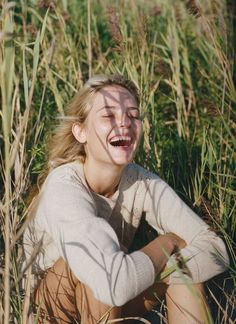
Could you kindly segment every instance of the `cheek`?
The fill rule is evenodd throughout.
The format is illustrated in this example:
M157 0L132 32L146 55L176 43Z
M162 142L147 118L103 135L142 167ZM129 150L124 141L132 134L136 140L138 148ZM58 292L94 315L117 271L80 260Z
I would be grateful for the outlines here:
M97 134L102 136L103 135L107 135L107 134L109 131L111 127L111 125L107 123L99 123L98 121L98 123L94 125L94 128Z
M104 137L106 137L109 131L111 126L107 124L99 122L93 122L95 123L91 123L89 128L88 129L88 136L90 136L92 140L101 139L104 141Z

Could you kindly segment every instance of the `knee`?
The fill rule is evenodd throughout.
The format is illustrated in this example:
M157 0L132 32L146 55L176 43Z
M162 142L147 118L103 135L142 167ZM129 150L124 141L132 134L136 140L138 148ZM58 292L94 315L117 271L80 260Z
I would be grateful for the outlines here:
M48 271L48 278L52 280L56 280L62 282L64 281L69 282L70 286L75 288L78 282L79 281L70 268L67 262L61 257L60 257Z
M71 295L73 291L75 291L78 281L78 279L76 278L66 262L65 262L63 258L59 258L52 267L45 271L44 277L43 278L39 284L35 292L35 297L36 301L39 297L39 296L43 296L47 295L54 296L56 292L57 294L61 292L61 293L70 292Z

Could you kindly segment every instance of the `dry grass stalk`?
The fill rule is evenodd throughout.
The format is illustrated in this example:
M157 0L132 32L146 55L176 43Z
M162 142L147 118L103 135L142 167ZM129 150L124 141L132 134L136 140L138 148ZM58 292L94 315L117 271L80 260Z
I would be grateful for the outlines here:
M220 229L218 225L220 220L219 215L217 211L213 209L209 201L208 201L203 197L201 197L201 201L200 206L203 216L204 221L208 224L211 230L219 234L220 234Z
M15 52L13 47L12 40L4 40L1 46L0 84L2 100L2 121L3 133L4 151L3 182L4 180L5 195L3 199L3 209L1 213L4 217L2 220L3 236L5 245L4 284L4 324L8 324L10 319L10 268L11 256L10 249L11 227L11 178L10 155L10 137L12 117L13 113L12 106L12 94L14 86L14 64ZM2 18L3 22L3 31L12 34L14 30L13 23L13 14L9 7L4 9Z
M25 278L26 284L25 295L23 304L22 315L22 320L23 324L27 324L28 320L30 304L31 304L30 298L31 290L31 267L30 265L26 273L26 280Z
M88 39L88 57L89 73L89 77L93 76L92 75L92 53L91 36L91 4L90 0L87 0L87 21Z
M220 310L223 315L223 317L221 323L234 324L235 324L235 321L230 318L227 311L227 308L223 308L221 304L219 302L217 296L215 296L213 292L210 289L209 291L210 295L213 300L214 300L217 305L219 310ZM236 302L236 301L234 301L234 306ZM233 308L234 310L234 307Z

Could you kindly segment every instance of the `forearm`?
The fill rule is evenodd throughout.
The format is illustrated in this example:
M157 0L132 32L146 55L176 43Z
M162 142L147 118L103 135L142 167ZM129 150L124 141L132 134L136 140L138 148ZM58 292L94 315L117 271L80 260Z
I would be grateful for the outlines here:
M141 251L148 255L151 260L152 260L156 273L160 273L162 271L166 264L171 254L180 248L184 246L185 246L185 242L180 238L174 234L172 233L166 233L168 234L158 236L158 237L148 244L141 249Z
M210 238L209 236L209 241L203 236L198 236L196 240L192 242L180 251L181 259L185 261L185 269L184 273L189 273L189 277L193 283L197 283L204 282L208 280L212 277L226 270L227 268L228 260L226 259L227 255L224 250L225 248L222 242L221 246L218 237ZM179 284L183 283L183 272L175 271L170 274L170 284ZM178 258L179 259L178 255L172 255L167 264L167 268L169 268L176 265L177 267L182 268L179 264Z

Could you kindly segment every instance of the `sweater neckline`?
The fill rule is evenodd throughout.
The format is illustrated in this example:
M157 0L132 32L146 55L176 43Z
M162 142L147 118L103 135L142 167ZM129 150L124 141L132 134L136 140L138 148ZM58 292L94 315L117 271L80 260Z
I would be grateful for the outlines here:
M79 162L77 162L78 170L84 183L84 184L92 194L105 200L109 202L112 202L116 201L119 196L120 191L122 186L125 179L126 167L124 169L122 173L120 181L118 186L116 190L113 194L112 196L108 197L105 196L95 192L90 188L85 177L84 171L83 164Z

